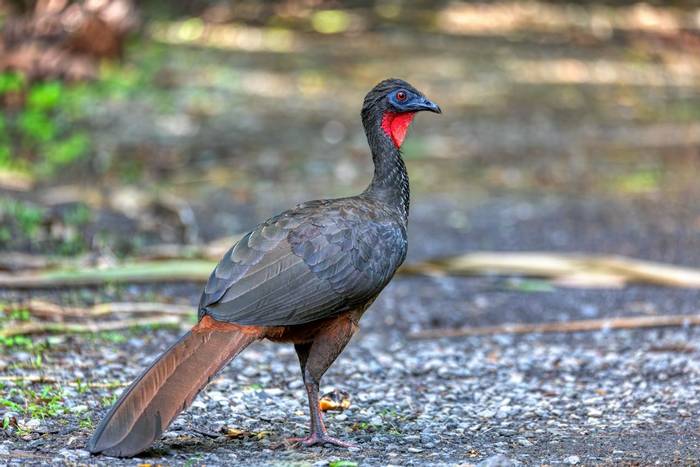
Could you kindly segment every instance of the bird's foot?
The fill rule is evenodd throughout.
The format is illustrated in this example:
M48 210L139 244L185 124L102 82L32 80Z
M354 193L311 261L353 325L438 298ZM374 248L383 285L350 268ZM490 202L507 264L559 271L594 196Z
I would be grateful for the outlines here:
M332 445L345 448L351 448L356 446L352 443L346 442L330 436L326 434L313 434L309 436L302 438L290 438L286 441L291 444L299 444L308 447L319 445Z

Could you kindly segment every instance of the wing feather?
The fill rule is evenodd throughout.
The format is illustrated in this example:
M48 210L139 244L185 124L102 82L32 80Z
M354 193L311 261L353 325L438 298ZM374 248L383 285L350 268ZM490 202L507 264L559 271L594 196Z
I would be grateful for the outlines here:
M270 219L243 237L223 258L210 277L200 301L200 317L206 314L221 321L250 325L288 325L301 324L327 317L358 306L374 298L388 282L405 257L406 249L406 236L404 227L389 216L377 216L376 211L357 203L351 205L346 198L345 204L323 201L309 203Z

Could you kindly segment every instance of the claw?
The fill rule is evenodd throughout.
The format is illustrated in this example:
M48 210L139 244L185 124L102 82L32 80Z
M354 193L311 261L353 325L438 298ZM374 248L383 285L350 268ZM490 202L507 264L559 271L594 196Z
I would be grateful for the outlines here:
M313 434L309 436L302 438L290 438L286 441L291 444L300 444L306 447L309 447L317 445L331 445L346 448L351 448L356 446L355 444L347 442L341 440L324 434L324 435Z

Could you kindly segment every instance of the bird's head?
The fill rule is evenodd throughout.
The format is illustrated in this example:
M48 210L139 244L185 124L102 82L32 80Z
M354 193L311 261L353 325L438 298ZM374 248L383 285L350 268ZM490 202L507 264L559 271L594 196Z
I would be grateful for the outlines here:
M371 133L376 131L376 124L380 127L385 136L389 138L396 148L400 148L416 113L420 111L426 111L441 113L440 107L428 99L423 94L408 83L400 79L391 78L383 81L378 84L366 95L362 110L362 119L369 138Z

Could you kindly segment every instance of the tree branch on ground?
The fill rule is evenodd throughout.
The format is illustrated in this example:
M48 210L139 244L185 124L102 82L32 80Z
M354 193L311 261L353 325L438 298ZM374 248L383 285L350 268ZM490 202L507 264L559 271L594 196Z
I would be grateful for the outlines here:
M636 329L660 327L684 327L694 325L700 325L700 315L668 315L666 316L641 316L610 318L543 323L520 323L478 327L446 328L428 330L411 333L409 337L413 339L432 339L448 337L458 337L511 334L558 333L586 332L599 331L610 329Z
M402 266L397 273L401 275L454 276L509 276L538 278L551 280L554 286L585 288L619 288L629 284L642 284L673 287L700 288L700 270L674 265L617 256L529 252L481 252L434 259ZM74 265L30 272L0 274L0 287L23 289L80 286L99 286L107 284L144 283L205 282L217 263L201 259L169 259L157 261L132 261L105 268L86 267L78 268ZM218 258L221 246L216 246Z
M24 323L6 327L0 330L0 337L10 337L20 335L24 335L50 333L96 333L104 331L109 331L149 326L167 326L178 325L183 321L181 317L175 316L159 316L157 317L98 322L92 321L81 323L45 322L35 322Z

